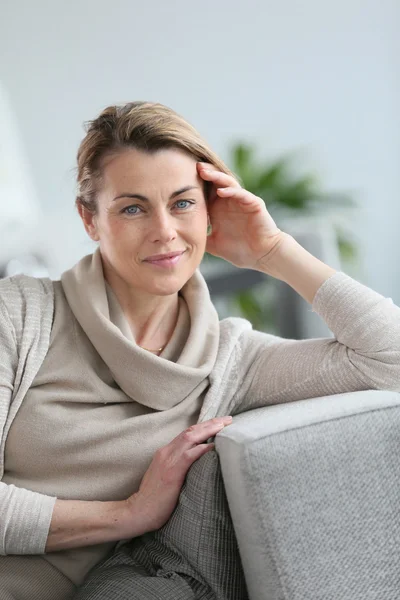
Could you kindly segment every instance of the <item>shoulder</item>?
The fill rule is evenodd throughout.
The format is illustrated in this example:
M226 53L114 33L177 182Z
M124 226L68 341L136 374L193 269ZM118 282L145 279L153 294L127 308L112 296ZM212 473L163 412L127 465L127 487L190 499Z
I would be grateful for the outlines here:
M0 295L2 299L5 294L23 296L29 294L48 295L53 293L53 281L47 277L32 277L29 275L21 275L13 275L0 280Z
M11 321L13 326L16 331L24 327L28 324L32 326L37 323L42 324L51 321L53 315L54 299L54 293L53 282L48 278L36 278L29 276L21 274L9 277L0 280L0 310L4 318Z
M29 306L30 307L45 308L52 304L54 297L54 293L53 282L48 278L37 278L21 274L9 277L0 280L0 301L3 306L10 313L19 308L24 309Z
M36 298L52 296L53 292L53 282L48 278L37 278L27 275L20 274L0 279L0 296L4 301L8 297L27 297L31 295Z
M219 357L224 356L228 357L236 356L241 353L242 346L247 335L249 335L252 330L252 324L246 319L239 317L227 317L219 322L220 337L219 344Z
M240 369L244 370L255 363L264 352L286 345L292 345L294 340L289 340L279 336L255 329L248 320L241 318L228 318L220 322L221 335L220 346L224 346L229 339L234 347L235 357Z
M219 323L221 336L239 339L246 331L252 330L252 324L247 320L243 318L239 317L229 317L222 319Z

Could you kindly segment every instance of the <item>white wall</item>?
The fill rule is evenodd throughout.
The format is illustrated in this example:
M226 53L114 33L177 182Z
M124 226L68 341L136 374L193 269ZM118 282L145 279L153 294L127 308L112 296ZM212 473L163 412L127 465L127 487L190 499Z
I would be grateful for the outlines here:
M400 304L400 278L397 273L400 249L397 232L400 221L399 187L400 129L399 125L400 7L398 0L334 0L310 0L216 1L134 2L130 0L74 0L69 2L37 0L7 0L0 24L0 78L8 89L22 133L38 196L54 228L50 242L59 271L67 267L92 249L73 210L75 154L83 133L82 122L95 116L106 104L141 99L158 101L171 106L191 121L226 160L230 140L244 138L257 140L266 157L277 152L304 147L308 152L308 164L318 170L327 188L354 190L364 209L354 227L364 258L365 282Z

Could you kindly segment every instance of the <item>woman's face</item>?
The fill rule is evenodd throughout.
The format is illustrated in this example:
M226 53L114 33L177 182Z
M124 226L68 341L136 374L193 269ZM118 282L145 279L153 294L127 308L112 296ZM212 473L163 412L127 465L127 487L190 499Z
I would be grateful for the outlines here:
M164 149L150 155L135 149L128 149L105 160L103 164L101 188L97 196L97 213L93 215L87 212L82 217L89 235L99 243L106 276L109 282L113 279L150 295L168 295L178 292L190 278L202 260L205 251L207 236L207 209L203 188L203 182L197 171L195 159L177 149ZM176 265L166 268L146 261L147 257L176 251L184 251ZM139 194L142 198L134 197ZM185 191L181 189L191 187Z

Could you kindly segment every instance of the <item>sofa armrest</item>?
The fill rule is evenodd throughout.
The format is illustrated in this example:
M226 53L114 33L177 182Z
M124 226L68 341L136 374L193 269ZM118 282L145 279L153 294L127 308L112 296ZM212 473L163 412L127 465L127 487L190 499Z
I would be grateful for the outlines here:
M265 407L235 416L232 424L216 436L216 450L219 456L224 483L244 570L250 598L256 600L287 600L340 598L346 600L396 599L400 593L400 394L389 391L367 391L342 394Z

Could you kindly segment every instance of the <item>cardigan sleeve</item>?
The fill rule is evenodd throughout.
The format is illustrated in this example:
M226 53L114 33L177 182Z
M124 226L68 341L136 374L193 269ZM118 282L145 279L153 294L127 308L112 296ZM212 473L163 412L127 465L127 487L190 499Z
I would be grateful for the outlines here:
M56 498L0 482L0 555L44 554L54 506Z
M0 555L15 554L40 554L44 553L54 505L56 498L0 482ZM4 451L6 432L6 425L12 406L11 401L15 392L17 371L22 369L25 363L21 364L21 355L23 351L19 342L18 330L10 316L9 306L15 312L21 311L26 313L20 286L16 286L13 280L9 279L0 281L0 448ZM33 339L36 334L33 319L30 319ZM0 466L4 465L2 453L0 459ZM17 283L22 283L17 279Z
M386 298L342 272L337 272L323 283L314 297L312 311L320 314L335 337L301 340L291 340L253 330L244 331L241 347L242 372L238 392L235 397L231 412L236 413L263 406L354 391L381 389L400 392L400 309L390 298Z

